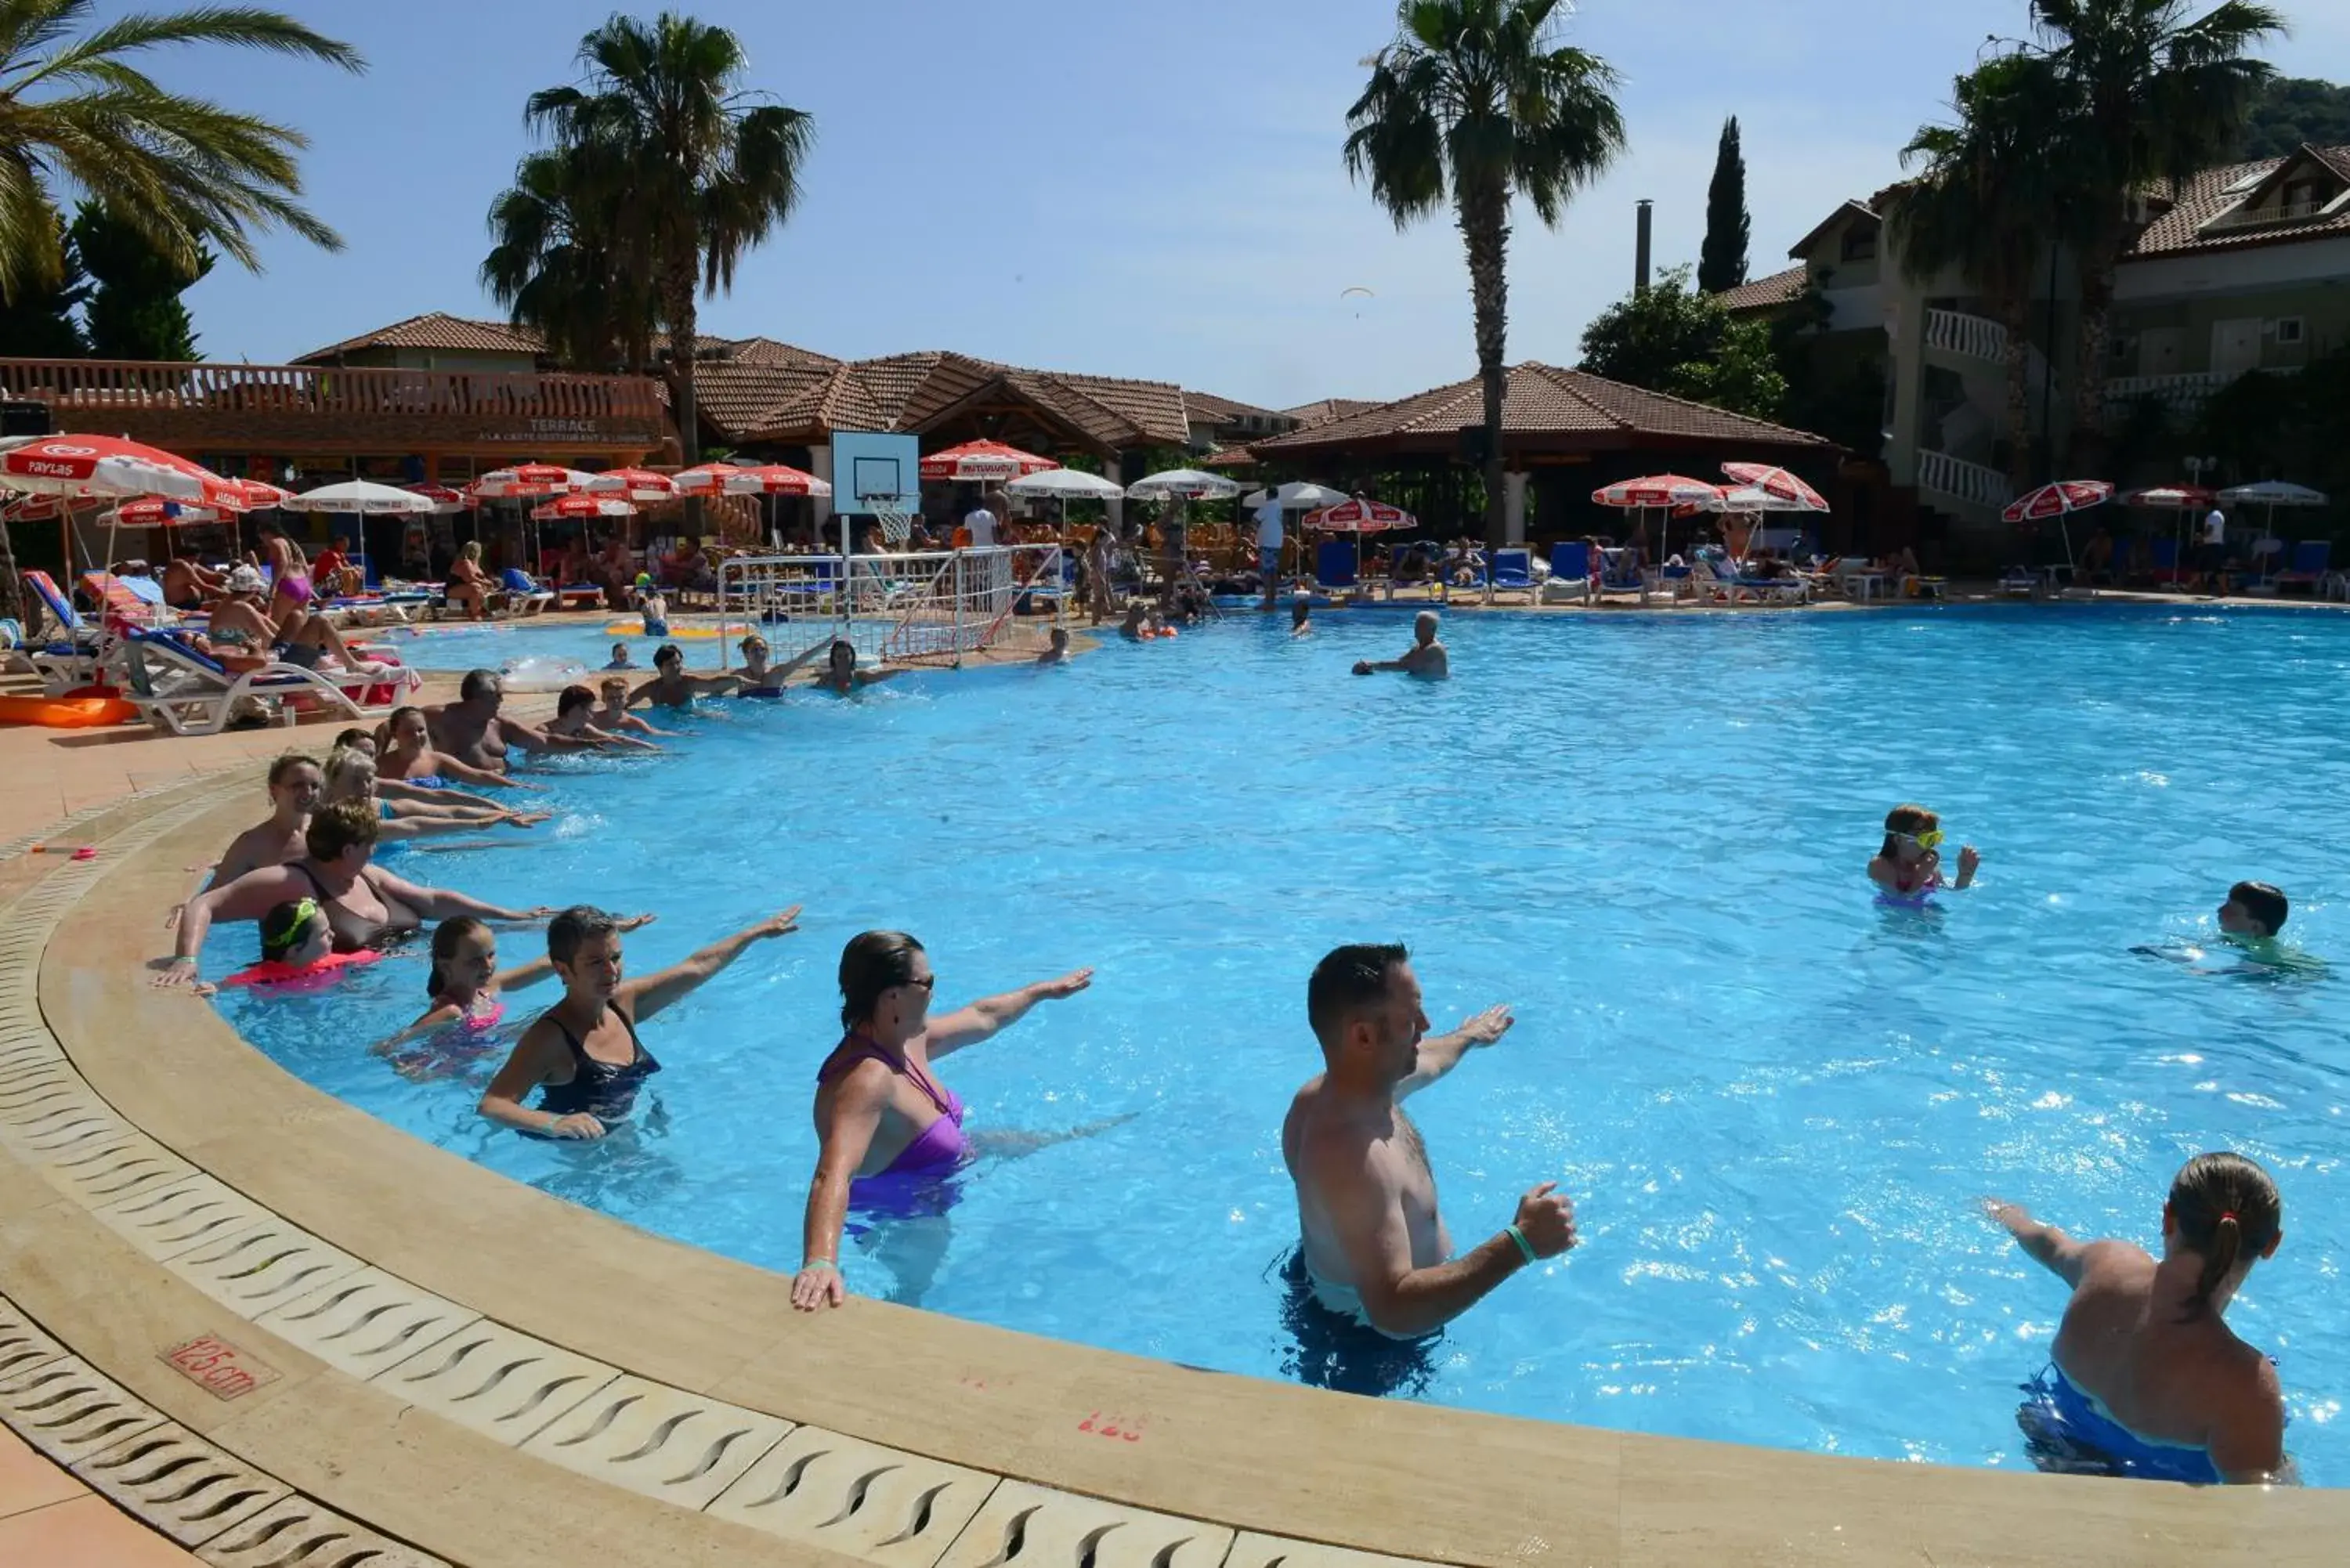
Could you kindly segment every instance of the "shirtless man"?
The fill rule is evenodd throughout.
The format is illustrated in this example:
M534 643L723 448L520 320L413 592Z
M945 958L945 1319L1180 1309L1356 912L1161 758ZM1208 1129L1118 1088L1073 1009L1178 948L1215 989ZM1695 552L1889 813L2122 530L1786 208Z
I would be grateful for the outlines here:
M503 677L495 670L476 668L463 677L459 701L423 710L432 743L438 752L473 768L501 774L509 772L509 750L529 753L595 749L599 742L570 737L551 735L542 729L500 714L504 697Z
M2033 1386L2037 1398L2023 1412L2028 1435L2062 1446L2069 1461L2092 1455L2111 1461L2116 1473L2193 1482L2262 1484L2297 1480L2282 1445L2286 1412L2274 1364L2228 1329L2222 1315L2256 1262L2274 1255L2282 1238L2281 1200L2270 1174L2251 1159L2225 1152L2198 1155L2176 1175L2162 1211L2162 1255L2158 1260L2130 1241L2076 1240L2012 1204L1987 1198L1983 1209L2029 1256L2062 1278L2073 1291L2051 1349L2052 1371Z
M183 611L200 611L207 599L221 593L225 585L225 576L209 570L199 564L192 551L183 546L175 550L163 571L161 584L166 604L172 608Z
M385 726L389 743L378 752L380 792L399 799L405 797L401 790L384 791L382 784L446 790L455 782L490 788L536 791L542 787L513 779L501 772L472 766L438 752L432 745L429 722L423 708L402 706L394 710Z
M1284 1123L1282 1149L1297 1191L1304 1270L1319 1305L1398 1340L1432 1334L1522 1268L1568 1251L1576 1241L1573 1204L1544 1181L1520 1198L1513 1223L1457 1258L1438 1207L1436 1187L1422 1139L1400 1101L1448 1074L1469 1050L1499 1041L1513 1023L1505 1007L1488 1008L1445 1036L1427 1040L1420 989L1402 946L1350 945L1336 949L1318 964L1309 982L1307 1012L1325 1055L1326 1070L1298 1091Z
M613 735L629 734L672 739L681 732L662 730L627 711L629 694L627 680L619 675L606 675L599 683L601 704L591 715L591 722L598 729Z
M174 954L159 968L153 983L166 987L184 985L194 980L197 956L213 920L259 921L279 904L314 897L328 915L335 951L348 952L377 945L384 937L415 931L427 919L439 920L464 915L489 921L525 922L546 919L555 912L550 907L519 911L484 903L465 896L411 884L369 863L379 834L379 815L371 805L352 799L315 810L305 835L306 857L280 866L262 867L189 900L178 925Z
M655 653L656 677L638 686L629 698L629 706L645 703L677 709L689 708L699 696L723 694L736 689L743 678L733 673L694 675L686 671L682 651L673 643L664 643Z
M574 684L564 689L558 698L557 717L547 726L549 734L597 741L609 746L627 749L660 750L652 742L636 736L607 731L596 722L597 699L595 692L584 685Z
M1449 653L1438 638L1440 618L1434 610L1423 610L1415 617L1415 645L1398 659L1387 661L1358 661L1353 668L1353 673L1359 676L1386 671L1400 671L1420 679L1441 680L1449 678Z
M1069 635L1065 628L1055 627L1051 630L1048 649L1039 655L1034 662L1040 667L1058 665L1068 661L1070 643Z

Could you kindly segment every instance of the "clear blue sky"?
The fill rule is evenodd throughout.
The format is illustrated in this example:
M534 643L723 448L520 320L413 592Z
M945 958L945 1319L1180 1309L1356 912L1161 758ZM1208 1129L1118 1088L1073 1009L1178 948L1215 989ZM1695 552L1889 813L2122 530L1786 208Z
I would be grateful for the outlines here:
M1026 366L1160 379L1277 407L1326 396L1397 397L1473 369L1465 266L1451 223L1432 221L1399 235L1342 170L1343 119L1371 54L1393 31L1389 0L888 0L850 7L783 0L699 0L690 10L743 36L757 86L815 115L818 136L797 218L744 265L733 294L704 305L705 330L775 337L844 357L945 348ZM1756 275L1782 268L1785 249L1846 195L1864 195L1897 176L1897 151L1918 124L1940 117L1950 82L1990 33L2020 30L2024 0L1588 0L1567 30L1621 70L1630 155L1550 233L1526 216L1512 244L1510 357L1573 364L1582 326L1631 281L1633 201L1655 198L1659 262L1695 258L1719 123L1734 111L1744 128ZM304 168L313 206L351 242L340 255L273 237L261 277L225 265L190 296L205 353L268 363L421 310L494 315L475 282L488 204L526 145L519 110L528 91L573 78L576 44L611 7L567 0L279 0L369 56L364 78L254 56L158 57L162 78L297 125L315 140ZM2350 80L2350 4L2283 0L2296 33L2272 56L2290 74Z

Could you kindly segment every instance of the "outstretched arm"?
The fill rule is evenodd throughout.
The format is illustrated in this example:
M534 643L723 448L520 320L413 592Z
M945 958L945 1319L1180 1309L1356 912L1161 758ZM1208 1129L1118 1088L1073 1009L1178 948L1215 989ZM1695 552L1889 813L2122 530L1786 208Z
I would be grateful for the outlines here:
M1026 1014L1038 1002L1066 998L1089 987L1093 971L1087 967L1053 980L1038 981L1016 991L981 999L931 1022L925 1035L927 1053L932 1061L963 1047L988 1039Z
M835 639L828 633L784 663L770 668L768 684L779 686L820 654L827 650Z
M302 896L308 885L286 866L256 869L225 886L214 888L185 902L178 923L172 957L155 975L156 985L170 986L184 983L195 975L196 959L213 920L260 920L278 903Z
M492 905L454 891L429 888L409 882L372 866L368 873L380 895L395 898L428 919L440 920L461 916L506 923L526 923L546 919L557 912L549 906L520 910Z
M444 753L436 753L433 757L434 773L439 776L486 787L498 788L534 789L537 787L514 780L502 772L479 767L458 760Z
M2078 1242L2058 1228L2037 1221L2022 1207L1987 1197L1981 1203L1988 1217L2006 1230L2027 1255L2062 1278L2069 1285L2077 1286L2091 1249L2101 1244Z
M803 1262L792 1284L793 1306L806 1312L841 1304L847 1294L837 1259L851 1181L865 1158L889 1096L889 1079L879 1072L869 1075L852 1072L836 1089L822 1136L819 1158L805 1211Z
M633 1006L633 1017L641 1022L687 995L727 967L753 942L796 931L801 906L795 905L780 913L705 946L681 962L621 986L617 998Z
M1507 1005L1494 1005L1465 1021L1450 1033L1423 1040L1419 1048L1418 1060L1413 1071L1397 1088L1394 1098L1400 1100L1437 1081L1454 1068L1470 1050L1494 1044L1513 1026L1513 1019Z

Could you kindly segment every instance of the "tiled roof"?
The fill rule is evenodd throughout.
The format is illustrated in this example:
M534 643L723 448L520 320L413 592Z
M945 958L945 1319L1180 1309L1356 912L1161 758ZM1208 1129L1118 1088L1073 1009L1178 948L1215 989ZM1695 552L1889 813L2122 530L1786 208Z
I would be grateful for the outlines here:
M506 353L536 356L546 351L544 342L536 334L504 323L460 317L441 311L416 316L306 354L292 362L297 364L329 361L348 353L378 348L410 348L459 352Z
M1198 466L1206 469L1238 469L1256 466L1260 459L1245 445L1221 450L1199 461Z
M2350 182L2350 146L2305 147L2285 157L2261 160L2206 171L2182 184L2172 205L2148 226L2125 260L2145 259L2176 254L2271 245L2350 233L2350 202L2333 212L2296 221L2268 225L2224 228L2206 234L2202 227L2246 196L2259 192L2287 164L2306 155ZM2262 185L2229 195L2230 187L2260 175Z
M1234 424L1250 418L1266 420L1284 417L1274 410L1201 392L1186 389L1183 395L1191 418L1199 422L1218 426Z
M1800 259L1807 255L1814 245L1833 227L1848 218L1858 218L1872 225L1879 223L1881 208L1855 200L1847 199L1786 253L1792 257ZM1882 194L1871 201L1882 201Z
M1302 405L1281 411L1286 416L1299 421L1301 428L1309 428L1379 406L1377 400L1334 398Z
M1092 441L1113 450L1184 443L1190 436L1181 389L1172 384L1018 369L949 352L927 351L860 361L838 361L764 339L755 354L705 363L697 375L701 411L720 430L735 440L820 439L831 430L920 431L948 418L966 401L999 388Z
M1770 308L1791 302L1802 296L1806 286L1807 265L1801 264L1785 270L1721 292L1714 296L1727 310L1733 312Z
M1833 444L1822 437L1576 371L1530 361L1507 369L1503 410L1503 439L1516 438L1565 450L1598 450L1662 441L1709 441L1760 447L1826 447ZM1253 452L1267 458L1363 444L1451 445L1463 427L1482 422L1481 382L1474 377L1390 403L1374 406L1327 423L1251 444Z

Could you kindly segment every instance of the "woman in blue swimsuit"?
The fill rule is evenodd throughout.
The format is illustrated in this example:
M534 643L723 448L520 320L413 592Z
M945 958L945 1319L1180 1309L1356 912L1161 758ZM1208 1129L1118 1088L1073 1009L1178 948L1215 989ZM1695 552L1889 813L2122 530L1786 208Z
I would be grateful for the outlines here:
M661 1068L638 1038L637 1024L689 994L727 967L754 942L795 931L798 905L702 948L681 962L641 978L623 980L620 933L636 923L588 906L576 906L555 916L547 929L547 956L565 988L565 996L525 1029L510 1056L485 1090L477 1108L484 1117L536 1137L597 1140L630 1116L644 1082ZM535 1090L543 1096L536 1107L524 1104Z
M2018 1413L2033 1459L2043 1469L2201 1483L2267 1483L2296 1480L2282 1444L2286 1416L2276 1370L2270 1359L2230 1332L2222 1314L2257 1262L2273 1256L2282 1240L2281 1199L2270 1174L2247 1158L2222 1151L2197 1156L2177 1174L2162 1211L2162 1256L2121 1241L2080 1241L1999 1199L1985 1199L1986 1210L2032 1258L2060 1276L2072 1289L2046 1370L2027 1387L2032 1397Z
M1039 1002L1069 997L1090 985L1090 968L979 1001L932 1020L928 1012L935 978L921 943L906 932L868 931L848 942L839 964L844 1037L819 1069L814 1115L822 1147L805 1214L804 1262L793 1283L793 1304L805 1312L841 1304L847 1294L837 1263L839 1241L850 1207L896 1218L927 1211L929 1198L968 1156L962 1100L935 1079L932 1064L955 1051L987 1039L1021 1018Z

